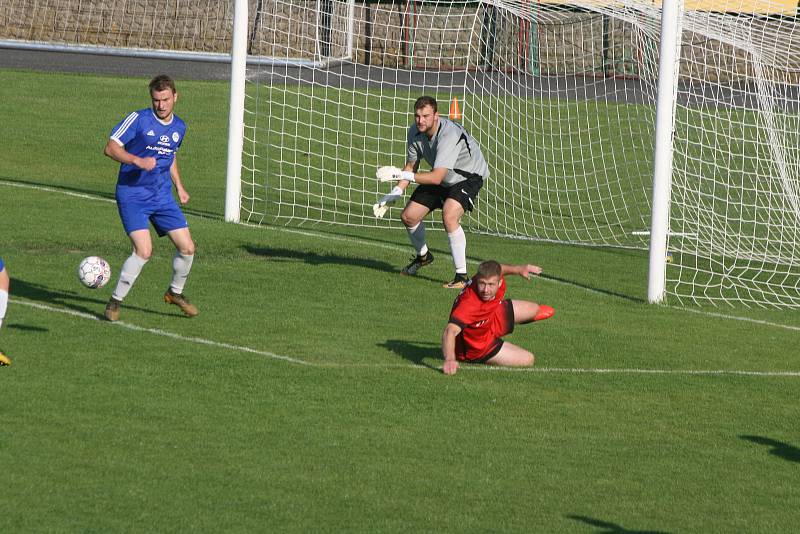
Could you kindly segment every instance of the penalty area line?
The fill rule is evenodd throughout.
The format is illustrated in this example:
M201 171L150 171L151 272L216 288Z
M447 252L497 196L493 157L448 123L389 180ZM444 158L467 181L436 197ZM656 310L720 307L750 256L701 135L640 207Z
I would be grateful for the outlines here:
M710 317L747 322L760 325L784 329L794 331L800 331L800 326L787 325L753 318L738 316L728 315L721 313L704 310L700 310L689 308L684 308L672 305L667 306L667 308L684 312L688 312L703 315Z
M11 187L36 190L51 193L55 193L87 200L92 200L115 204L116 204L116 200L100 197L101 196L73 192L51 187L36 185L32 184L11 182L4 180L0 180L0 184Z
M515 368L492 366L488 365L482 366L472 365L474 366L460 366L459 370L494 371L508 371L538 373L571 374L629 374L652 375L674 375L697 376L741 376L764 377L800 377L800 371L763 371L729 370L720 369L714 370L668 369L610 368L553 368L543 367Z
M186 336L164 330L140 326L120 321L114 322L101 321L99 317L87 313L35 303L15 298L11 302L18 304L45 311L54 312L99 322L107 322L109 325L139 332L144 332L181 341L259 355L278 360L300 365L315 366L314 363L245 346L215 341L203 338Z

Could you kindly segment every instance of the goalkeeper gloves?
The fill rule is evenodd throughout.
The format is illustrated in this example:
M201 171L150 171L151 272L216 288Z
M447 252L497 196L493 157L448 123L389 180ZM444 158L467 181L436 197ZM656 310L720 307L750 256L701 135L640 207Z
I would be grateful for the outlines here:
M378 169L375 176L382 182L402 180L406 180L413 183L415 180L414 173L410 171L405 171L393 166L383 166Z
M400 198L403 194L404 190L398 186L394 186L390 193L382 197L377 203L373 205L373 212L376 218L382 218L388 210L390 205Z

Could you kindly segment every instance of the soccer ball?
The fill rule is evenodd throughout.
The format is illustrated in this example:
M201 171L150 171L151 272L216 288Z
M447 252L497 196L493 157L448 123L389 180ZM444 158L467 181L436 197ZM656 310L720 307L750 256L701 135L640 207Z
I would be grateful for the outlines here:
M77 271L78 277L82 284L89 288L95 289L105 286L111 278L111 269L109 263L102 258L95 256L91 256L83 259L80 263Z

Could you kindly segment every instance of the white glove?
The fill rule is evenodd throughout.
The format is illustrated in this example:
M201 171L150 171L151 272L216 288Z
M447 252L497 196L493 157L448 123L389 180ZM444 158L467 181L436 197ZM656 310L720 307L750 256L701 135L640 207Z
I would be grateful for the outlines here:
M398 186L395 186L390 192L390 193L382 197L377 203L373 205L373 212L376 218L382 218L388 210L390 205L399 199L404 194L404 190Z
M393 166L383 166L378 169L375 176L382 182L402 180L406 180L413 183L415 180L413 171L405 171Z

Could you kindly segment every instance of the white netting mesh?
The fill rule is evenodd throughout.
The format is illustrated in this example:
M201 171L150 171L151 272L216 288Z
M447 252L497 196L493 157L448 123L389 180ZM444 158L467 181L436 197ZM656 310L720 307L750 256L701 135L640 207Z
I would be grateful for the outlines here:
M444 115L454 96L462 105L463 123L482 146L492 174L468 223L473 231L567 242L644 247L649 226L660 8L643 2L580 3L570 6L518 2L508 3L419 2L357 6L354 15L351 63L296 70L269 68L251 70L247 126L249 166L243 210L249 220L325 221L356 225L393 224L373 219L368 207L382 191L371 178L376 166L400 163L413 100L422 93L439 97ZM800 306L798 254L798 127L796 23L792 6L752 3L724 6L732 13L684 12L676 112L670 248L674 262L667 270L668 292L683 300ZM275 0L269 11L277 18L290 3ZM304 54L287 48L286 57Z
M670 246L676 257L675 265L667 273L669 291L682 298L718 302L739 301L750 304L800 307L800 255L798 233L800 218L799 188L800 126L797 84L800 71L800 44L796 17L759 17L751 15L687 12L684 17L683 49L675 129L674 166L672 194Z
M480 144L492 171L468 224L475 231L572 242L642 246L643 239L630 234L649 225L648 195L652 171L653 110L658 22L651 11L623 10L625 16L615 18L600 12L534 4L506 7L470 2L422 2L418 3L355 5L350 62L316 67L290 68L271 66L250 69L246 125L247 137L243 209L248 220L285 219L364 225L393 224L373 219L370 207L381 191L373 177L375 168L385 164L403 165L405 132L411 122L413 101L423 93L438 97L443 116L454 98L460 103L463 123ZM277 28L290 24L302 3L271 0L266 10ZM321 45L303 47L303 42L288 35L282 57L325 60L317 53ZM332 19L330 35L344 35L348 24L346 3L327 2Z

